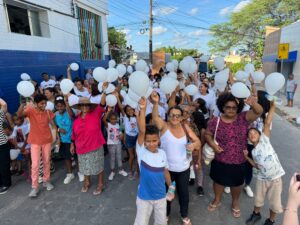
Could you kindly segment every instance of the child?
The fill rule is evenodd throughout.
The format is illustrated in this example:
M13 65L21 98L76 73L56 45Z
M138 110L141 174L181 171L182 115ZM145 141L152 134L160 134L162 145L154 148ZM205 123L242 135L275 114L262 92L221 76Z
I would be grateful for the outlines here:
M137 138L138 132L136 115L135 117L134 113L135 113L134 109L127 105L123 108L120 101L119 96L118 99L118 105L124 118L125 136L125 146L127 147L129 155L129 165L130 169L129 178L130 180L134 179L134 164L135 150L135 146Z
M141 111L139 117L139 133L136 145L136 149L139 167L140 169L140 183L138 189L136 205L137 203L137 212L134 225L147 225L154 208L154 224L159 225L167 225L166 208L166 195L165 182L169 187L171 184L171 180L168 168L168 164L166 155L164 151L158 148L160 140L158 128L153 125L149 125L146 127L145 121L146 99L142 98L139 103Z
M297 88L297 84L295 80L294 79L294 75L289 73L288 78L286 85L286 91L287 101L287 105L285 106L289 107L293 107L293 101L295 92Z
M30 144L27 143L28 134L29 134L30 127L29 123L24 121L24 117L22 116L19 117L17 114L14 114L12 118L14 123L15 124L13 133L16 138L17 148L19 148L21 150L22 158L24 157L26 161L27 165L28 173L28 178L32 177L31 176L31 169L30 150Z
M55 99L55 107L57 111L55 114L55 122L58 128L58 132L60 137L60 146L59 151L61 156L65 159L65 163L67 172L67 174L64 180L64 184L69 184L75 177L72 170L72 155L70 151L71 142L72 130L73 121L72 119L74 115L73 111L72 110L69 106L70 105L66 104L63 96L57 96Z
M252 225L261 219L260 210L264 203L265 196L267 195L270 203L270 217L265 221L264 225L271 225L275 223L275 218L277 213L282 213L281 195L282 189L282 177L285 173L281 165L277 155L272 146L269 138L271 133L270 128L272 121L273 116L275 109L275 105L272 101L271 107L265 121L263 130L262 134L257 128L251 128L248 132L248 139L254 146L252 153L253 160L248 156L248 152L246 149L244 152L246 158L252 165L254 167L258 169L257 176L256 190L255 199L255 205L254 210L250 218L246 222L247 225Z
M121 138L122 134L120 130L120 127L118 123L118 114L114 112L112 112L112 108L108 107L106 112L102 120L104 124L107 129L107 146L110 156L110 164L111 172L108 179L112 181L115 175L115 162L117 158L117 161L119 170L119 174L126 177L128 175L122 168L122 151Z

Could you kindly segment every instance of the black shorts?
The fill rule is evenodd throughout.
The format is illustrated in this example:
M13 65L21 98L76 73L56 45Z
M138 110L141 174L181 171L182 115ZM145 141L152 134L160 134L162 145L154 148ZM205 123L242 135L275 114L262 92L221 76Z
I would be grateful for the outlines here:
M66 160L71 160L72 156L71 151L70 153L70 148L71 144L69 143L61 143L60 146L59 152L61 157L65 159Z
M245 180L245 167L246 163L238 164L226 164L219 161L213 160L211 163L210 176L213 181L218 184L223 186L230 187L235 187L243 185Z

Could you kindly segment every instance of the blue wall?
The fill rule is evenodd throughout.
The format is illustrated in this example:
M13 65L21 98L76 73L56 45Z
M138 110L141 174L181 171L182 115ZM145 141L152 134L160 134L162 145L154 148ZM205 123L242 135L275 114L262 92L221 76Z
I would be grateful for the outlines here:
M105 56L105 60L101 61L93 60L86 61L82 61L79 53L62 53L50 52L30 51L0 50L0 94L3 99L8 103L8 107L10 112L14 112L17 110L19 102L19 96L16 89L17 84L20 80L20 73L28 73L31 77L31 78L40 82L42 81L41 74L42 72L46 72L50 75L55 75L57 76L62 75L66 75L67 65L73 62L77 62L80 66L80 70L72 73L73 78L77 76L84 77L85 70L89 68L93 68L98 66L102 66L106 67L108 64L109 56Z

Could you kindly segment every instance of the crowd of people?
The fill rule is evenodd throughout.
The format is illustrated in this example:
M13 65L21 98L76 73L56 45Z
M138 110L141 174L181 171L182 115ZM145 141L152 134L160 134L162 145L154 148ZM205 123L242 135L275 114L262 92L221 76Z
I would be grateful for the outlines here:
M113 93L118 103L114 106L106 105L106 90L110 84L105 81L99 89L97 81L93 79L92 70L87 70L86 79L77 78L73 79L75 85L71 93L64 96L60 89L60 80L42 72L43 81L39 85L33 81L35 92L30 98L20 97L20 105L18 111L12 114L8 112L6 102L0 98L0 194L5 194L12 185L11 175L25 175L31 182L30 198L36 198L41 190L39 183L48 191L54 190L54 186L51 182L51 172L55 167L52 158L53 152L58 152L65 161L66 176L63 181L66 185L72 182L77 171L79 181L83 183L81 192L87 192L91 185L91 176L98 176L98 183L92 195L100 195L105 187L104 170L104 161L109 160L109 173L108 182L113 180L117 174L130 180L139 179L139 185L137 195L137 212L134 225L145 225L149 223L149 218L154 210L154 224L159 225L167 224L171 209L172 198L165 199L175 188L180 208L180 214L183 225L191 225L189 214L189 185L197 185L197 195L203 196L205 192L213 192L214 196L207 208L211 213L220 207L223 192L230 193L232 197L231 210L232 216L238 219L241 215L240 206L240 195L243 188L249 197L255 197L254 209L247 221L246 225L253 225L262 218L260 212L267 196L270 206L270 216L263 224L270 225L275 223L276 215L283 212L281 200L282 184L282 177L285 173L270 140L272 120L275 109L275 103L268 100L264 91L257 91L254 82L249 78L248 87L252 95L246 99L240 99L233 96L230 89L235 79L231 76L224 91L220 92L215 86L213 76L208 77L206 73L196 73L186 76L179 68L176 72L180 85L170 94L165 94L160 88L160 82L168 74L163 68L158 74L148 74L153 90L149 98L141 97L136 108L126 104L125 98L129 89L128 79L131 74L126 74L114 82L116 88ZM290 196L284 219L285 224L297 224L297 209L300 203L299 190L300 183L296 179L296 173L291 180ZM206 143L216 154L209 166L205 165L205 157L202 151ZM203 190L204 170L210 170L209 175L213 182L212 190ZM199 89L195 95L191 96L186 93L183 87L189 84L195 84ZM250 187L253 173L257 174L255 194ZM72 80L70 67L67 68L67 77ZM79 100L75 103L71 101L75 96ZM17 156L12 158L12 152L17 152Z

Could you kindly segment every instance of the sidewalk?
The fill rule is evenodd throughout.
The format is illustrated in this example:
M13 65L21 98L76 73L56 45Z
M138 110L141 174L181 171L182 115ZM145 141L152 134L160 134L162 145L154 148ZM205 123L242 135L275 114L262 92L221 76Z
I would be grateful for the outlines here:
M296 121L300 116L300 103L296 101L295 102L293 107L287 107L285 106L287 103L286 97L284 95L280 95L280 97L282 100L283 104L281 105L277 105L277 113L291 123L296 126L300 128L300 124L297 124Z

